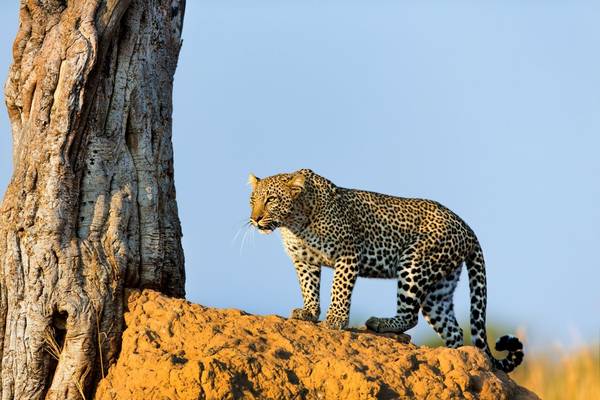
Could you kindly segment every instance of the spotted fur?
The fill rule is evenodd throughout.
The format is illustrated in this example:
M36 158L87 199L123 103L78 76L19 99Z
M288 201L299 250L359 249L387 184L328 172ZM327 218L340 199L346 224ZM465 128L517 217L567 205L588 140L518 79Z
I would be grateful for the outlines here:
M260 232L269 233L279 227L285 248L294 264L303 296L303 307L292 311L291 317L304 320L318 321L320 314L319 294L321 266L334 267L334 277L330 306L323 324L332 329L347 328L353 287L358 277L398 279L397 315L390 318L372 317L367 320L366 326L377 332L404 332L417 324L419 310L448 347L455 348L463 345L463 333L457 322L453 308L453 294L457 284L463 262L467 268L471 298L471 331L474 344L486 353L497 368L510 372L523 361L522 345L516 337L504 336L497 341L496 349L508 351L508 356L500 361L493 357L487 344L485 322L487 296L484 259L481 248L473 231L463 220L443 205L431 200L402 198L371 192L338 187L328 180L307 169L292 173L275 175L260 180L251 174L249 180L253 190L251 197L251 222Z

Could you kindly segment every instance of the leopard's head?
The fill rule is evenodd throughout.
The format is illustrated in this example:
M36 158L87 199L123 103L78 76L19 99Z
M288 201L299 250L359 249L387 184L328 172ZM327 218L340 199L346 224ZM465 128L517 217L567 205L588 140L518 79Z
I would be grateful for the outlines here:
M288 174L281 174L268 177L261 179L250 173L248 181L252 188L252 193L250 197L250 202L251 212L250 223L256 227L260 232L266 234L270 233L277 228L283 226L289 226L297 221L303 208L301 204L301 195L306 187L306 176L300 171Z

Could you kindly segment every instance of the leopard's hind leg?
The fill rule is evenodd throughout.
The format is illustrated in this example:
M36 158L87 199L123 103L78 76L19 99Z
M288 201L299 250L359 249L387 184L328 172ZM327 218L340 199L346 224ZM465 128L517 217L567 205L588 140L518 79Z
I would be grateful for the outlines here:
M456 348L463 345L463 332L456 319L453 306L453 295L459 279L461 271L461 266L459 266L433 286L432 290L427 294L421 308L422 313L425 318L442 339L447 347L452 348Z

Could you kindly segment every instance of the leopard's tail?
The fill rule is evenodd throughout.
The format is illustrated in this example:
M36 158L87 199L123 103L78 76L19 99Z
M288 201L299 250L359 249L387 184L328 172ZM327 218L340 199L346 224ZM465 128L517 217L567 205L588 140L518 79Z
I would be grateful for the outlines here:
M487 299L485 265L482 251L478 242L472 255L465 260L468 274L471 300L470 310L472 341L474 345L484 351L490 359L495 367L506 372L512 372L522 361L524 356L522 344L517 337L510 335L506 335L499 338L494 348L498 351L508 351L507 357L503 359L498 359L494 358L487 343L486 324L486 307Z

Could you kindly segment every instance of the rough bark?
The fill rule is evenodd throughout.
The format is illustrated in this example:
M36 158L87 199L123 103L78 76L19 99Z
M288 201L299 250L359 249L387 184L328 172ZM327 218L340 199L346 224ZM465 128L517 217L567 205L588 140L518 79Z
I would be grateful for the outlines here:
M183 254L180 241L181 233L175 198L171 136L172 83L180 46L185 0L21 0L20 24L13 48L13 61L5 88L6 103L12 127L14 172L0 209L0 335L2 399L74 399L90 394L117 354L123 326L124 288L153 288L172 296L184 296Z

